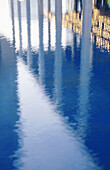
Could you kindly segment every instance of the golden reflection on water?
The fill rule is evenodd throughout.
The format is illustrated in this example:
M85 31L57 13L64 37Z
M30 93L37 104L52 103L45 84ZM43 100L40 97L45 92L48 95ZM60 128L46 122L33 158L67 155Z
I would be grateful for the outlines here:
M108 50L106 51L110 52L110 16L102 15L99 9L96 8L94 4L93 6L92 23L91 41L92 42L96 41L96 46L103 52L104 50ZM83 16L83 12L80 13L82 14L75 12L77 11L68 11L67 13L63 14L62 15L62 25L67 28L74 31L76 33L82 35L82 26ZM44 16L55 20L55 15L50 12L48 13L46 12L45 11Z

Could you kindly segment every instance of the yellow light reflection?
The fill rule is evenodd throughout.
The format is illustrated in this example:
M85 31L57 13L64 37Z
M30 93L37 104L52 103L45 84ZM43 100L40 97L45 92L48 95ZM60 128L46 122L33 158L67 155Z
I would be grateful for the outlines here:
M94 38L96 37L96 42L97 48L100 48L103 53L104 49L106 49L109 53L110 51L110 17L108 16L104 16L106 15L102 16L100 13L100 9L99 11L94 5L93 9L92 22L92 29L91 38L91 42L94 42ZM82 25L83 13L82 11L81 15L75 11L72 12L72 11L62 15L62 22L63 26L69 29L74 31L74 32L79 34L82 35ZM51 18L53 18L55 21L55 15L53 14L44 13L44 16Z

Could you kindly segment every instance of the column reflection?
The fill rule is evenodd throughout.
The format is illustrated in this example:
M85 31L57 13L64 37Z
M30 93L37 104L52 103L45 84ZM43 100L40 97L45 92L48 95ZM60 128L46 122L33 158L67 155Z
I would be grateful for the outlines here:
M101 1L101 6L105 5L104 4L104 0Z
M11 0L11 15L12 21L12 25L13 39L13 46L15 46L15 27L14 14L14 0Z
M62 58L61 45L61 41L62 25L62 0L56 0L55 3L55 14L56 30L56 43L55 58L55 91L56 97L58 104L61 100L61 85L62 81L61 83L62 77Z
M28 46L27 59L29 65L33 64L32 63L31 52L31 11L30 4L30 0L26 0L26 7L27 21L27 27L28 41Z
M43 83L44 75L44 54L43 39L43 0L38 0L38 10L39 24L39 77L41 82Z
M21 16L21 2L20 1L16 2L18 3L18 13L19 27L19 42L20 40L19 49L19 55L22 56L22 29Z
M90 65L91 59L90 54L91 54L90 50L91 48L90 35L91 31L92 15L92 1L84 0L83 3L83 21L82 40L81 57L80 73L80 77L79 94L79 105L77 121L78 121L78 132L79 132L81 136L85 137L86 130L87 124L88 115L89 103L89 93L90 75Z
M50 41L51 43L51 38L50 25L50 20L48 16L48 51L50 51L50 45L51 47ZM51 2L52 1L48 0L48 14L50 14L51 10Z
M110 9L110 0L109 1L109 4L108 5Z

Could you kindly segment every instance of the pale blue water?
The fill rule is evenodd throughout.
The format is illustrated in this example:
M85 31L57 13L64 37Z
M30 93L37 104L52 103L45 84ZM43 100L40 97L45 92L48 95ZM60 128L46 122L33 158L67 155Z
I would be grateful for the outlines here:
M1 4L0 9L1 9L0 18L1 25L0 32L0 137L0 170L86 170L97 170L101 169L108 170L110 169L110 94L110 43L109 39L110 29L110 18L106 11L109 13L109 5L99 3L92 7L92 1L85 0L82 7L82 1L70 1L62 0L51 1L51 11L53 15L50 20L45 13L48 11L47 0L42 6L42 1L29 0L21 2L4 0ZM71 10L74 13L73 18L68 18L69 14L71 15ZM83 7L83 15L80 14ZM83 23L81 25L81 19L83 19Z

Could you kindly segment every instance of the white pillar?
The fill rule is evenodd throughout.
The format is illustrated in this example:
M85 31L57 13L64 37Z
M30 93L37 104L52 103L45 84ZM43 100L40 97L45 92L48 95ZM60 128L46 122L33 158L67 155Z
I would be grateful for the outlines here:
M76 1L72 0L72 12L75 8L75 2Z
M95 0L95 6L97 2L97 1L98 0Z
M42 83L43 83L44 75L44 55L43 40L43 0L38 0L38 10L39 24L39 79L41 82Z
M102 7L104 4L104 0L102 0L101 5Z
M30 0L26 0L26 7L27 21L27 27L28 41L28 46L27 59L29 65L33 64L32 63L31 52L31 13L30 4Z
M14 15L14 2L15 1L11 0L11 12L12 24L13 36L13 46L15 46L15 28Z
M62 58L61 45L61 41L62 25L62 0L56 0L55 3L55 15L56 31L56 43L55 58L55 86L56 102L58 102L58 104L61 100L61 89L62 73Z
M71 12L71 0L68 0L68 8L69 6L68 11Z
M48 17L48 51L50 51L50 45L51 47L50 41L51 43L51 38L50 25L50 19ZM50 0L48 0L48 13L52 12L51 11L51 7Z
M92 21L92 0L87 1L89 0L84 0L83 3L83 19L82 34L82 45L83 53L87 54L87 48L86 47L88 46L88 42L90 42L91 27Z
M22 29L21 16L21 3L22 2L18 1L18 14L19 28L19 42L20 40L19 49L19 55L22 56Z
M90 57L91 51L91 44L90 37L91 33L92 15L92 0L84 0L83 3L83 25L82 38L81 55L80 73L80 77L79 94L79 105L77 121L78 121L78 132L80 132L83 137L86 135L86 132L88 120L89 114L88 116L89 94L90 77L91 63L91 55Z
M48 12L50 12L51 8L51 2L50 1L52 0L48 0Z
M75 47L74 49L75 43L75 35L73 31L72 36L72 57L74 60L74 53Z
M110 7L110 0L109 1L109 9Z

